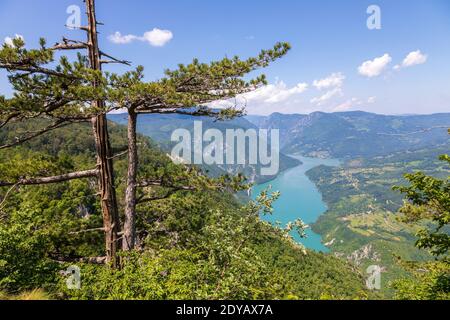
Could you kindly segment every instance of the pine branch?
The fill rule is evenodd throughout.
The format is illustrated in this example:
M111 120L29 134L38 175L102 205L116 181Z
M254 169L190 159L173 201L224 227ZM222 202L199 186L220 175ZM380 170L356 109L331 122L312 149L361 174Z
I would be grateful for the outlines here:
M8 71L19 71L28 72L29 74L33 74L37 73L44 74L49 76L53 76L70 79L71 80L82 80L81 78L68 74L50 69L24 63L14 62L16 63L0 63L0 69L5 69Z

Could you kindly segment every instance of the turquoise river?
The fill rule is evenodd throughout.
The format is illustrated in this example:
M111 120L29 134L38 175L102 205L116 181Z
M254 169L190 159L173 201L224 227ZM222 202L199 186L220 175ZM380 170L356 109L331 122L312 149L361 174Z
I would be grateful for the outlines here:
M281 196L278 201L274 204L274 211L272 215L263 217L263 219L273 223L280 222L284 227L289 221L293 221L299 218L309 225L316 222L319 216L327 210L326 204L323 202L321 194L313 182L309 180L305 173L312 168L320 165L339 166L339 160L331 159L326 159L310 158L298 156L290 156L302 161L303 164L288 170L280 174L276 179L264 184L258 185L253 188L252 193L254 198L263 190L271 186L271 190L281 192ZM320 235L316 234L312 230L308 229L307 233L308 237L302 240L298 235L293 234L295 239L303 244L308 248L317 251L327 252L328 250L322 243Z

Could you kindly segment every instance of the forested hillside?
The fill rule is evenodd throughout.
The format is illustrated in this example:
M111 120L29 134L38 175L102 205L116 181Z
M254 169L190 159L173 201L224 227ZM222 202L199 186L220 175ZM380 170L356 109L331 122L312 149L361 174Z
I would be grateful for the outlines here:
M214 129L220 130L226 137L226 130L230 130L242 129L245 131L249 129L255 129L256 133L259 128L248 121L245 118L241 117L226 121L215 121L215 119L207 117L194 117L187 115L176 114L170 115L150 114L141 116L137 124L137 129L139 133L149 137L154 141L158 143L161 148L169 154L176 142L171 142L171 134L177 129L188 129L193 135L194 127L194 121L201 121L203 130ZM200 167L208 171L209 175L218 176L225 174L244 174L251 183L263 183L272 180L277 175L261 175L261 164L249 164L247 159L247 164L243 165L235 164L222 164L208 165L204 164ZM283 171L296 166L299 164L299 160L290 157L280 152L279 157L279 172ZM111 114L107 117L116 123L123 124L127 123L127 114ZM249 145L247 141L246 150L246 154L249 155ZM267 145L270 149L270 138ZM228 144L225 149L229 147Z
M287 115L275 113L267 117L248 117L248 120L263 128L277 128L281 130L282 151L287 154L298 153L304 155L340 158L371 157L387 155L401 151L414 151L431 145L437 146L446 144L449 140L446 130L450 125L450 114L416 115L395 116L391 115L380 115L364 112L353 112L331 113L316 112L308 115Z
M258 217L264 206L257 204L241 206L229 191L206 189L174 191L163 187L153 189L155 200L148 199L139 205L137 227L139 238L137 251L125 256L123 269L113 270L106 266L86 263L80 258L102 256L103 249L101 213L96 195L94 179L41 186L17 186L1 188L0 263L0 288L4 293L13 294L42 287L51 298L100 299L116 298L121 299L261 299L278 298L282 299L361 298L367 297L361 274L343 260L331 256L308 251L304 253L302 248L287 238L285 232L261 221ZM91 168L95 149L90 126L81 124L59 129L13 149L3 150L0 154L0 180L5 181L15 178L58 174L65 171ZM140 136L140 175L174 177L186 174L186 168L175 165L146 138ZM82 268L82 290L66 290L65 277L59 273L75 263ZM112 147L120 151L126 144L126 129L110 123ZM125 181L119 177L126 169L126 157L116 159L117 187L122 212ZM27 128L23 126L10 126L0 131L1 140ZM199 187L204 178L192 171L188 179ZM261 202L272 199L267 194Z

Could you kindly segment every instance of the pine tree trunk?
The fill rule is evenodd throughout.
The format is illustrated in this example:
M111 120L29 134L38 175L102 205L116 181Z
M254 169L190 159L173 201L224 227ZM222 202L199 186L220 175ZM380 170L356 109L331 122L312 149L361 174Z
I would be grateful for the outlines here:
M122 244L123 251L130 251L135 248L136 236L136 227L135 223L136 215L136 197L137 181L136 181L138 161L136 132L137 122L137 115L133 110L129 110L128 129L128 162L127 185L125 197L125 211L124 234L124 238Z
M118 210L114 180L114 173L111 148L109 139L106 114L103 114L97 116L92 119L93 129L95 138L97 157L97 164L99 172L99 181L102 213L105 232L106 262L111 264L114 268L118 267L119 262L117 256L120 247L119 245L118 230L120 230L120 220ZM101 70L100 54L98 46L97 31L97 22L95 12L95 0L86 0L86 4L88 20L88 49L91 68L95 70ZM104 110L105 105L103 100L98 100L92 102L92 107L98 110ZM95 81L92 85L96 86L98 85Z

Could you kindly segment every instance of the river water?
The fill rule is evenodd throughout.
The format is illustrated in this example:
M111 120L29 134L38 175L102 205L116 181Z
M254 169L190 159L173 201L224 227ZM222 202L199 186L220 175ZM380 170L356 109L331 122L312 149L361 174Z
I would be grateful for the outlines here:
M301 160L303 164L282 173L274 180L267 183L255 186L252 191L253 199L263 190L270 186L272 191L277 191L281 192L281 196L277 202L273 205L274 211L272 215L262 217L263 219L273 223L280 222L284 227L289 221L293 221L299 218L309 225L316 222L319 216L327 210L326 204L323 202L321 194L313 182L309 180L305 173L312 168L321 165L338 166L340 162L335 159L325 159L311 158L291 155L291 157ZM293 233L294 238L303 244L308 248L317 251L328 252L329 250L322 244L320 235L316 234L312 230L308 229L307 233L308 237L302 240L297 234Z

